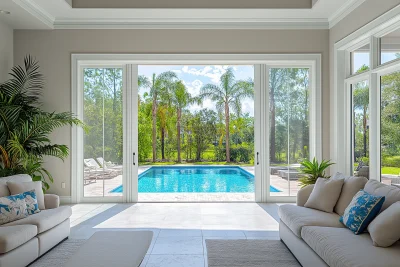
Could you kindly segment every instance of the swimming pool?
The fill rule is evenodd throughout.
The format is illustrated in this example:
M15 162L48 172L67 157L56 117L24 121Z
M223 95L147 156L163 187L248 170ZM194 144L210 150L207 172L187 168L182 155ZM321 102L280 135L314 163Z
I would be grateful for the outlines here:
M208 166L153 166L139 175L138 188L139 193L249 193L254 192L254 175L240 167ZM110 191L110 193L121 193L123 190L123 184ZM270 192L281 192L281 191L270 185Z

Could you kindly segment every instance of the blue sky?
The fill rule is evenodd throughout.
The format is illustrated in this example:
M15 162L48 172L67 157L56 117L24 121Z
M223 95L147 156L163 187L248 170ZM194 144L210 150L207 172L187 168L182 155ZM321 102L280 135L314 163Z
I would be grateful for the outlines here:
M354 66L353 73L354 73L364 64L368 66L369 66L369 53L357 52L355 53L354 54ZM381 58L382 64L393 60L396 59L396 53L386 52L381 54Z
M144 75L150 78L154 72L157 74L167 71L173 71L177 73L179 79L183 81L191 95L196 97L200 92L200 88L207 83L211 83L219 85L219 78L226 70L230 66L226 65L205 65L201 66L197 65L159 65L155 66L149 65L139 65L139 75ZM254 79L254 66L234 66L232 66L237 80L246 80L250 78ZM201 106L193 104L188 108L193 112L205 108L215 110L215 104L210 100L205 100ZM254 101L251 99L245 99L242 103L242 111L245 113L249 113L252 117L254 114ZM141 96L147 91L142 89L138 92Z

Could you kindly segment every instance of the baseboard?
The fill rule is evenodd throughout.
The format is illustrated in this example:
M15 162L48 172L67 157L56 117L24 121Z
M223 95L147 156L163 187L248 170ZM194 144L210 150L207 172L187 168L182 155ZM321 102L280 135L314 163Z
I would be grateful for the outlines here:
M72 200L71 196L59 196L60 198L60 204L65 205L72 204Z

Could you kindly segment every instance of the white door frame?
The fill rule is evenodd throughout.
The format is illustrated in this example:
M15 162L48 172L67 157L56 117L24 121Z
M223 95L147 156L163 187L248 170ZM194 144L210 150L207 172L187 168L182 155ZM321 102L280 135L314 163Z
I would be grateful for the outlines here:
M71 163L71 202L76 203L88 201L93 202L112 202L116 201L131 202L138 202L137 185L137 179L132 179L132 175L137 168L138 162L135 156L136 165L133 165L133 153L137 153L137 140L128 140L127 136L137 136L137 128L134 124L135 119L133 110L137 110L137 102L132 100L137 98L138 91L137 84L137 71L138 65L255 65L255 144L260 144L259 149L255 149L255 159L257 159L257 152L259 152L260 165L255 168L255 182L256 186L255 197L256 202L295 202L295 196L286 197L270 196L269 187L270 183L269 160L269 141L264 142L260 140L269 140L269 68L290 67L304 67L310 69L310 157L322 158L321 107L321 54L315 54L71 54L71 67L72 111L78 118L83 119L83 91L80 83L83 79L81 70L83 66L126 66L124 96L128 100L124 101L124 141L127 145L124 151L124 173L123 177L124 189L124 197L116 199L112 197L98 198L83 198L82 186L83 172L83 152L81 148L83 144L83 130L75 126L72 127Z

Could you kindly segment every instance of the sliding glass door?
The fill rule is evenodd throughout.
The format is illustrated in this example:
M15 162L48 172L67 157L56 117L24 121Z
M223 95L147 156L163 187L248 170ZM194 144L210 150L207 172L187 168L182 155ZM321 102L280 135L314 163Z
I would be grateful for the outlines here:
M250 59L236 63L233 55L221 57L220 61L199 60L199 55L192 60L166 60L164 54L162 61L148 54L145 59L137 55L74 55L73 60L77 75L73 75L73 82L78 90L73 91L73 112L86 124L84 129L74 128L72 151L74 177L78 177L72 187L75 201L124 201L128 202L147 201L253 201L260 202L293 200L300 188L301 160L316 158L321 159L321 149L320 72L320 57L315 55L309 56L287 56L288 60L281 60L282 55L264 55L264 61L260 62L262 56L254 57L247 55ZM225 60L231 65L222 65Z
M83 121L85 125L83 136L83 178L82 182L84 198L103 198L114 197L121 198L123 195L122 185L123 181L123 153L124 149L123 138L123 109L124 67L110 67L85 67L81 69L82 73L83 91Z

